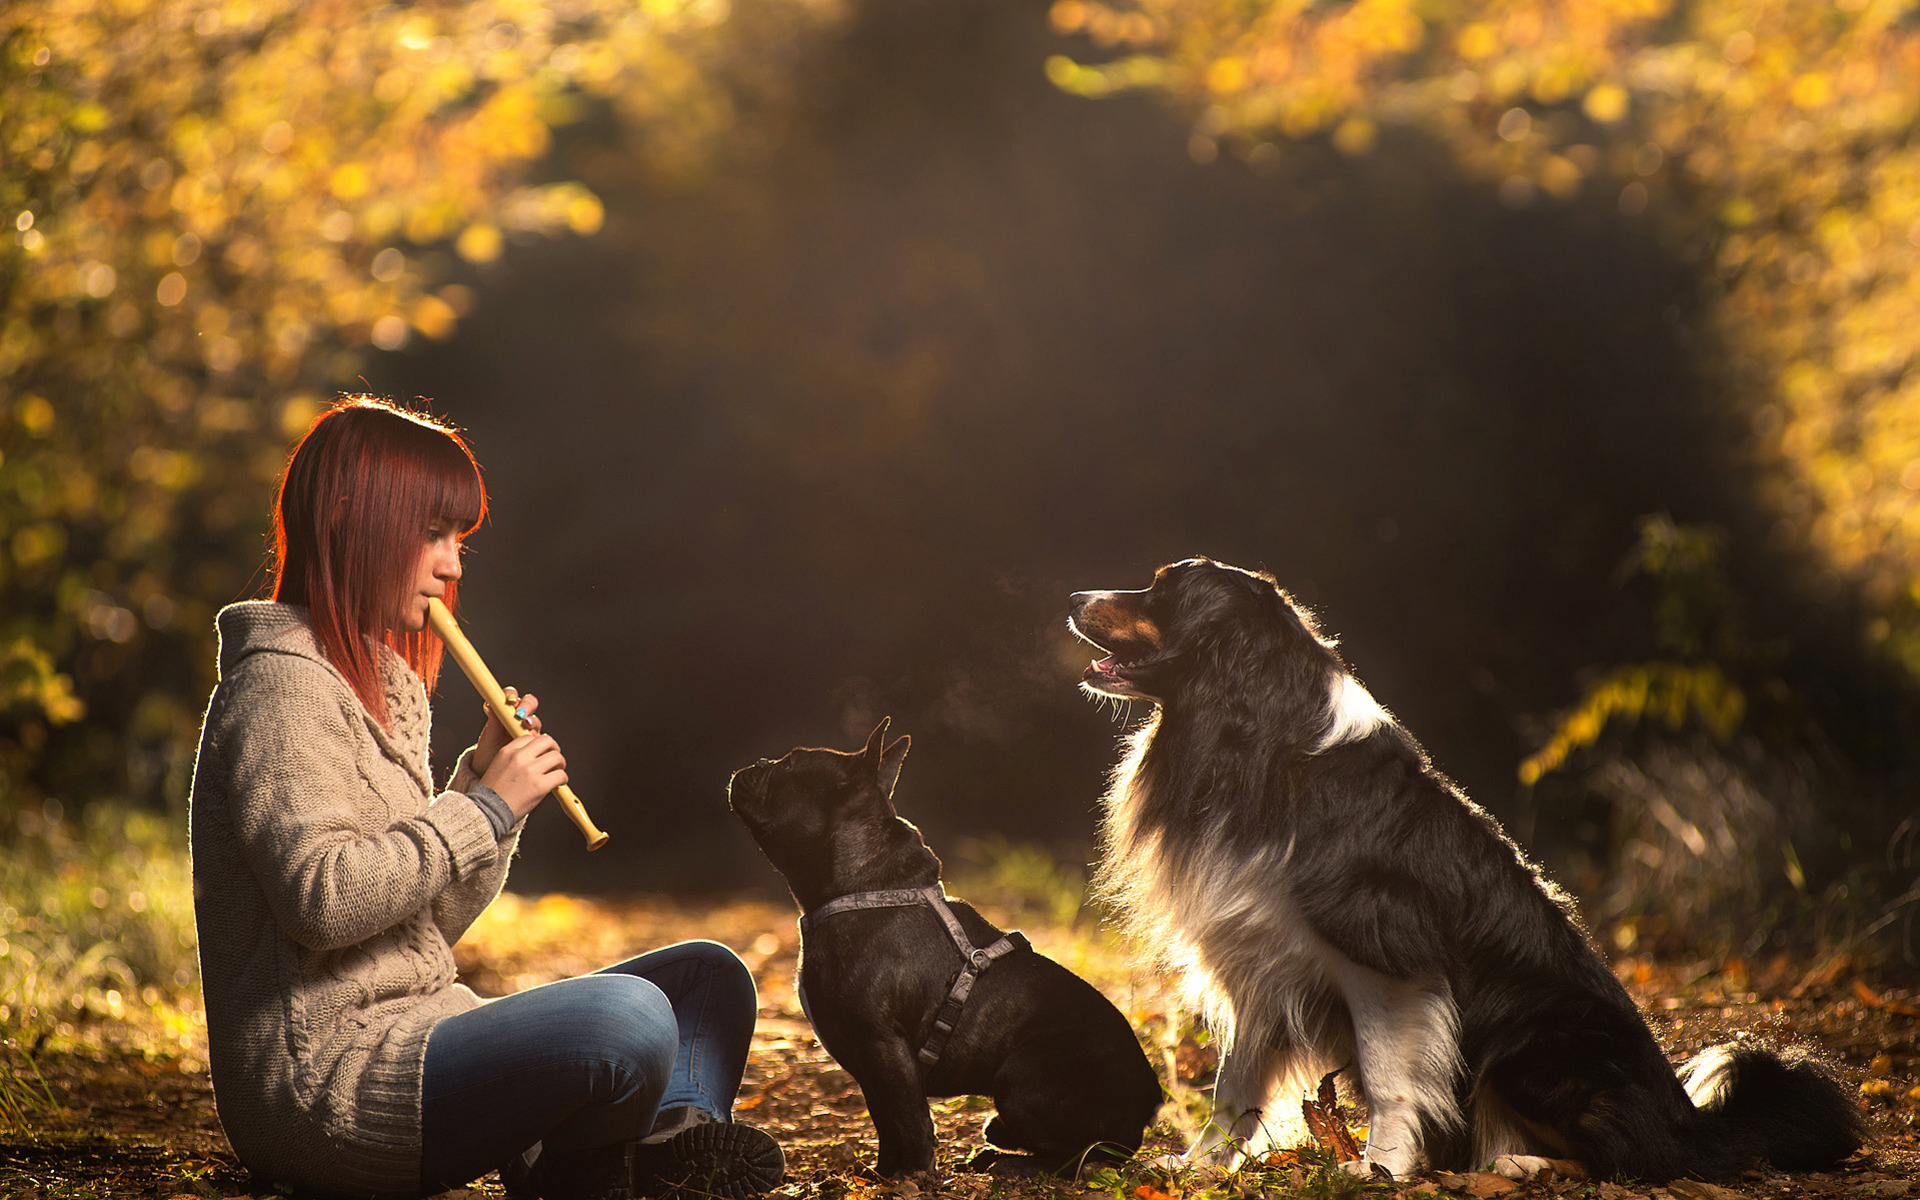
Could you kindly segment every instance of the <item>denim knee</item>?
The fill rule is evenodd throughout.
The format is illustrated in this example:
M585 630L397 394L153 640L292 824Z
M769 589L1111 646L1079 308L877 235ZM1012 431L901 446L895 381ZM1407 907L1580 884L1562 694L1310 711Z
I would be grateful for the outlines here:
M741 958L727 946L707 940L695 940L684 945L696 952L707 969L712 972L714 985L722 994L742 997L750 1012L757 1011L757 989L750 970Z
M654 1090L663 1088L673 1069L678 1039L676 1017L666 996L653 983L632 975L587 976L573 982L565 1033L579 1054L622 1067L633 1082L643 1081Z

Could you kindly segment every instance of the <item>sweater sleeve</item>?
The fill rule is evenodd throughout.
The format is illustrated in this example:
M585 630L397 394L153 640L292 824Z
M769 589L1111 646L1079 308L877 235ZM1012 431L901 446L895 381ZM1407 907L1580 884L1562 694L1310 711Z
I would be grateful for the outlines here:
M486 868L453 881L435 899L433 914L436 923L449 945L456 943L479 915L502 890L513 853L526 820L524 816L512 823L505 833L497 833L499 846L495 861ZM485 788L471 768L471 747L458 758L449 787L436 803L461 802L463 795L478 809L484 806L470 798L480 789ZM502 809L511 812L495 797Z
M219 741L229 772L233 827L247 865L258 881L278 925L296 942L316 950L355 945L427 907L453 879L494 866L499 845L484 814L471 802L426 805L417 813L395 814L372 829L362 802L374 789L359 763L363 719L324 668L294 656L249 658L226 682L232 685L219 714Z

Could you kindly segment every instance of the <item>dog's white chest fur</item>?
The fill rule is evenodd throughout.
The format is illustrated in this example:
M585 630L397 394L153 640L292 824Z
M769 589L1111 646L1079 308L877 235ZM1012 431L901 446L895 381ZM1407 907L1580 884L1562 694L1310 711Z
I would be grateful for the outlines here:
M1360 965L1316 933L1300 910L1290 880L1297 842L1278 848L1234 838L1223 829L1187 842L1177 862L1162 838L1139 825L1147 784L1138 768L1155 725L1147 723L1117 773L1108 811L1108 845L1100 874L1102 886L1119 903L1131 932L1178 972L1185 998L1205 1015L1223 1048L1212 1123L1192 1152L1194 1160L1231 1168L1249 1147L1296 1142L1303 1131L1299 1101L1328 1072L1351 1066L1373 1113L1366 1159L1400 1175L1417 1166L1422 1122L1454 1127L1462 1121L1453 1087L1459 1072L1458 1014L1444 982L1437 979L1398 979ZM1335 733L1351 735L1371 725L1362 690L1335 707ZM1339 721L1343 708L1358 720Z

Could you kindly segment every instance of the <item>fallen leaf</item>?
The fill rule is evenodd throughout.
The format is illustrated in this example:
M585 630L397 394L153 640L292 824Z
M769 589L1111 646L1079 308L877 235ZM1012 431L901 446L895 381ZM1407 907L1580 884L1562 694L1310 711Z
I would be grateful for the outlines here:
M1521 1185L1500 1175L1486 1172L1477 1172L1457 1174L1442 1172L1437 1174L1437 1183L1448 1190L1479 1198L1498 1196L1520 1190Z
M1920 1016L1920 1007L1891 1000L1877 993L1861 980L1855 979L1853 983L1854 995L1863 1003L1870 1007L1898 1015L1911 1016Z
M1337 1162L1349 1162L1362 1158L1359 1146L1338 1111L1337 1097L1333 1083L1334 1073L1330 1072L1321 1080L1317 1100L1302 1100L1302 1110L1309 1130L1322 1149Z
M1549 1167L1554 1173L1562 1178L1570 1180L1586 1180L1590 1174L1584 1164L1576 1160L1555 1158L1547 1158L1547 1162Z
M1851 958L1843 953L1820 963L1810 969L1790 991L1789 996L1794 999L1802 998L1810 989L1823 989L1837 980L1852 964Z
M1746 1200L1745 1194L1716 1184L1697 1180L1679 1179L1668 1184L1668 1191L1674 1196L1687 1200Z

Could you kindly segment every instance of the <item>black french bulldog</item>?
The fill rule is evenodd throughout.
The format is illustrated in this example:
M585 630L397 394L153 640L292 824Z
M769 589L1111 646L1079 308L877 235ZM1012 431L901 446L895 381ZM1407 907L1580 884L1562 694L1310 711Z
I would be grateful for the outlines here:
M936 1138L927 1098L975 1094L991 1096L998 1112L983 1131L992 1146L1034 1154L1026 1161L983 1151L973 1169L1022 1163L1068 1173L1090 1156L1108 1162L1134 1153L1162 1101L1161 1088L1125 1017L1091 985L988 922L964 901L943 901L950 916L914 893L940 897L940 863L915 826L898 816L890 799L911 739L904 736L885 746L889 720L882 720L861 752L800 748L735 772L729 784L729 804L788 883L802 911L801 999L821 1043L860 1084L879 1139L878 1173L887 1177L932 1170ZM959 949L956 927L970 943L971 959Z

